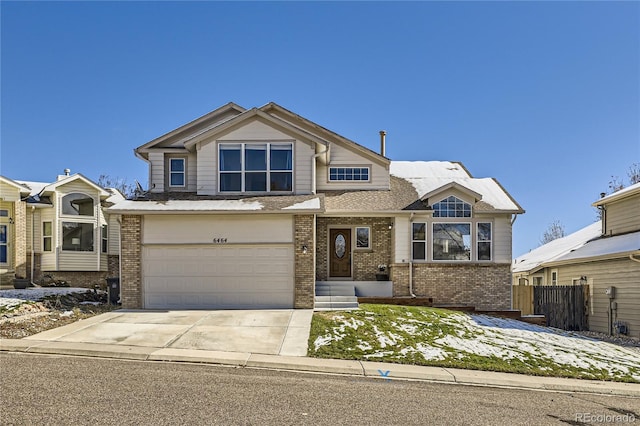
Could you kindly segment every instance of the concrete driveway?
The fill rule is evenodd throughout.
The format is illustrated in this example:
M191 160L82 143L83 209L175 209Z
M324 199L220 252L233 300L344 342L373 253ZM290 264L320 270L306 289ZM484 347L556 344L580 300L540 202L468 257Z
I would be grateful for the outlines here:
M146 347L252 353L272 355L306 356L312 314L313 310L235 310L213 311L160 311L118 310L25 338L35 341L102 344L107 345L120 345L124 348L134 346Z

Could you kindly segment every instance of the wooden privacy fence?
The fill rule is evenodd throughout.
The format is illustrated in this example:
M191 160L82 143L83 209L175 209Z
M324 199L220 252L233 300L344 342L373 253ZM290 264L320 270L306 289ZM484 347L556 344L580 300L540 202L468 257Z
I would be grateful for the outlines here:
M566 330L577 331L588 330L588 305L589 285L576 285L574 286L513 286L513 308L521 310L523 315L545 315L546 325Z

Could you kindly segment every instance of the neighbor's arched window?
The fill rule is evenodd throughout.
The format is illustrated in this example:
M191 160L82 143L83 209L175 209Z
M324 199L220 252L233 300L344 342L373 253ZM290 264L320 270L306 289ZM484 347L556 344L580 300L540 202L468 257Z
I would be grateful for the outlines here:
M62 197L62 215L79 216L94 216L94 202L93 198L85 194L79 193L71 193Z
M471 205L465 202L454 196L449 196L448 198L444 199L437 203L433 204L433 217L471 217Z

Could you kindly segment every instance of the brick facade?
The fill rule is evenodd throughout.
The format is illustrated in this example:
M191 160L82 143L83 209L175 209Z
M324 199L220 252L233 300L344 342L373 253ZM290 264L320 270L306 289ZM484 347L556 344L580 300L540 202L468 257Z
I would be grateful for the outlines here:
M18 277L26 278L28 269L27 258L26 237L27 223L26 202L22 201L18 201L14 203L14 244L15 249L14 254L14 267L15 275Z
M352 249L352 276L354 281L375 281L378 264L391 265L392 231L388 225L393 222L393 218L385 217L317 217L316 243L316 278L321 281L327 279L329 266L328 253L328 241L329 229L343 227L353 229L352 236L352 247L355 247L355 226L370 226L370 249Z
M65 281L72 287L82 287L94 289L97 286L102 289L106 289L106 278L111 277L119 277L119 255L108 255L108 271L41 271L41 253L35 253L33 267L33 279L31 276L31 253L27 253L26 261L27 265L26 277L33 280L37 284L45 282L43 277L46 275L50 276L53 281Z
M314 215L296 215L294 218L295 240L295 293L294 308L301 309L313 309L314 305L315 289L315 279L314 256ZM306 254L303 247L307 247Z
M121 276L120 278L122 307L126 309L142 309L142 293L141 264L142 248L141 244L142 234L142 217L137 215L123 215L121 226Z
M413 292L416 296L433 298L434 305L456 305L473 306L478 309L485 310L507 310L511 308L511 285L510 264L487 264L483 263L463 264L430 264L413 264ZM391 277L394 283L394 297L409 296L409 263L393 265Z

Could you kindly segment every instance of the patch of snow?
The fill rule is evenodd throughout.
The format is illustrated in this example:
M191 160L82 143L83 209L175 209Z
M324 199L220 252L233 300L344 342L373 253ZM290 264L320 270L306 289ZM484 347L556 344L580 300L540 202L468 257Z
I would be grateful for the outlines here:
M283 210L313 210L320 209L320 199L318 198L315 198L308 200L294 204L290 206L283 208Z
M329 335L325 336L318 336L314 342L314 348L316 352L320 347L329 345L333 340L333 337Z
M363 355L363 357L368 358L381 358L390 355L394 355L395 352L391 351L379 351L381 352L376 352L372 354L369 354Z
M72 311L66 311L61 314L60 313L60 317L70 317L74 315L74 312Z
M263 204L257 201L233 200L180 200L158 201L139 201L126 200L118 202L108 209L112 211L211 211L248 211L263 210Z
M373 349L369 342L358 340L358 345L356 345L360 350L365 351Z
M443 360L448 356L447 352L440 348L434 347L428 345L424 345L420 343L418 343L415 348L417 352L418 352L423 356L425 360Z

